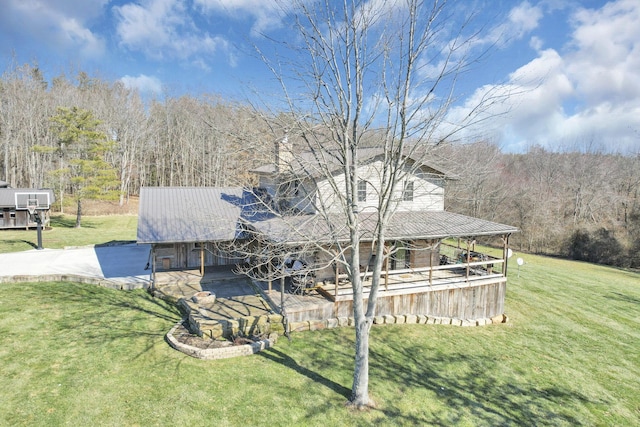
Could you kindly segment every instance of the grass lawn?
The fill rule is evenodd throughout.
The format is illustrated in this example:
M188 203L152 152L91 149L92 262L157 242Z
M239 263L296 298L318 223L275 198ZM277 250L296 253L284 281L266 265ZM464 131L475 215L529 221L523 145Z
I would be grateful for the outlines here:
M74 228L76 219L75 215L56 214L51 217L51 228L42 232L42 242L44 248L59 249L68 246L82 246L92 244L100 244L115 241L131 241L136 239L137 216L133 215L83 216L81 228ZM37 229L16 229L14 230L0 230L0 253L16 252L37 248Z
M5 284L0 287L0 425L125 425L308 426L381 425L495 426L500 425L564 426L587 425L628 426L640 425L640 275L636 273L582 263L524 255L525 265L511 268L507 304L508 324L469 328L435 325L376 326L372 330L370 386L377 409L354 413L343 406L349 393L353 363L353 329L347 328L294 334L291 343L282 337L275 348L250 357L213 361L193 359L168 347L163 336L181 317L175 308L140 291L120 291L70 283Z

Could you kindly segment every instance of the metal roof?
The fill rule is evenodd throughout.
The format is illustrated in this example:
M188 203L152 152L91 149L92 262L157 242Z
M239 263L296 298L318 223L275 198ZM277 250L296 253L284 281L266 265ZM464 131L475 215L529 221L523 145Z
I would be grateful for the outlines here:
M493 235L504 235L518 232L517 228L511 226L444 211L420 211L418 212L396 212L390 220L385 233L387 239L396 240L433 239L451 237L471 237ZM256 230L277 242L299 244L310 241L321 242L346 241L349 239L349 230L346 224L346 218L341 214L332 214L324 216L316 215L300 215L284 217L278 217L250 223ZM361 240L370 241L374 236L377 217L376 213L368 213L362 212L360 216L360 224Z
M0 188L0 207L11 207L15 208L16 204L15 195L17 193L29 193L33 194L38 193L49 193L49 202L52 203L55 201L55 195L52 189L45 189L23 188Z
M137 238L138 243L200 242L205 241L231 240L236 236L238 221L242 214L242 208L247 205L243 199L244 192L242 188L180 187L142 187L140 193Z
M343 165L340 152L335 150L330 150L325 150L316 152L308 150L298 152L292 159L285 170L280 171L277 165L272 163L260 166L251 170L252 173L267 175L272 174L276 174L280 172L291 173L300 177L316 177L323 176L327 171L331 173L341 173ZM362 167L382 157L384 153L382 149L378 147L358 148L359 161ZM426 161L426 157L419 156L419 160L414 159L410 156L406 156L408 162L415 162L415 167L430 170L433 174L448 177L453 175L443 170L441 166Z
M183 187L142 187L140 197L137 239L138 243L162 243L220 241L228 241L241 236L245 226L250 227L274 242L297 244L310 241L321 242L347 241L350 234L343 214L302 214L276 217L272 212L260 208L260 203L250 190L239 188ZM385 233L388 239L402 240L510 234L519 231L515 227L444 211L429 211L407 212L395 212L391 218ZM372 240L375 232L376 212L360 212L361 237L363 241Z

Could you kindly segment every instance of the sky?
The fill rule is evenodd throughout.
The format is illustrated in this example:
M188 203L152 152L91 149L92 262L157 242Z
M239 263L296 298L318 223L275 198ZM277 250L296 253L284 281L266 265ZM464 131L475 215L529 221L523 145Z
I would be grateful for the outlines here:
M506 152L523 152L536 145L552 150L586 148L628 154L640 154L640 0L459 0L450 2L459 9L472 8L478 11L474 26L483 30L477 44L492 46L488 55L463 76L455 102L446 119L453 122L469 113L486 94L510 94L503 101L487 108L488 120L467 132L467 142L481 137L497 144ZM111 81L119 80L149 97L214 94L236 100L248 99L254 91L268 93L276 87L265 65L255 55L254 46L264 46L272 38L286 39L290 21L273 0L0 0L0 61L6 71L15 63L36 63L48 79L75 69ZM374 8L383 0L369 0Z

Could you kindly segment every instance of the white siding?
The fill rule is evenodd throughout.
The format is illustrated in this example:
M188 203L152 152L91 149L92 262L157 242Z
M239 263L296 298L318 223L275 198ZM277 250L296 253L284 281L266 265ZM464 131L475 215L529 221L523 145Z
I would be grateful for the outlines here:
M420 172L406 177L399 182L394 192L394 200L399 211L444 210L444 179L436 175ZM380 177L383 163L379 161L359 168L359 178L368 182L367 189L366 201L357 203L361 211L375 209L378 205L379 199ZM339 196L335 194L333 189L325 179L317 183L318 195L330 211L341 211L339 199L345 195L345 181L344 174L333 177L340 192ZM405 180L413 181L413 201L403 200L403 189Z

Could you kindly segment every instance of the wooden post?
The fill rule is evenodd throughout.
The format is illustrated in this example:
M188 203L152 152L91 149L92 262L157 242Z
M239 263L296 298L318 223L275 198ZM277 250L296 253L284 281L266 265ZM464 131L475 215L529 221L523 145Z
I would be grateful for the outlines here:
M467 282L469 280L470 268L469 264L471 259L471 254L470 256L471 248L471 243L468 239L466 242L467 246L466 269L466 278Z
M429 255L429 268L430 266L429 273L429 283L430 287L432 285L433 275L433 256L434 246L432 243L431 248Z
M508 234L502 237L503 245L503 259L502 272L503 276L507 277L508 252L508 243L510 234Z
M281 305L280 308L282 314L284 315L285 311L284 310L284 294L285 282L284 271L281 272L280 283Z
M335 261L335 284L334 295L334 299L337 299L338 294L339 278L339 265L338 261Z
M389 255L390 251L386 245L385 243L385 247L383 249L385 253L384 255L385 257L385 269L386 273L385 278L385 290L388 291L389 273Z
M204 259L204 242L200 242L200 271L201 277L204 277L205 272Z
M268 262L268 292L270 293L272 290L272 263L270 262Z
M156 290L156 263L155 248L155 244L151 244L151 259L152 269L151 280L152 290Z

